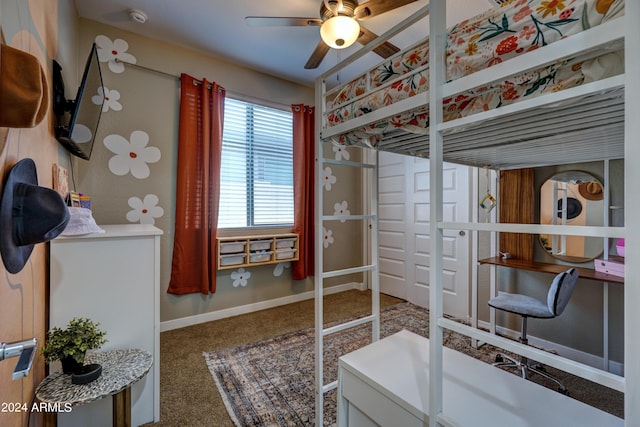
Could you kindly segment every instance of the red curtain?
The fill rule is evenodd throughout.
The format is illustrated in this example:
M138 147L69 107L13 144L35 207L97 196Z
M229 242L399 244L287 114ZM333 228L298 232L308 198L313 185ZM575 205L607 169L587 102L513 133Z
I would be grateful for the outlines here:
M220 170L222 142L225 90L215 83L206 80L200 81L185 74L181 74L181 87L176 198L176 211L172 268L168 293L179 295L191 293L212 293L216 291L217 241L217 230Z
M298 281L314 274L314 232L315 227L314 218L314 196L315 134L314 107L299 104L292 105L293 117L293 156L294 178L294 232L299 235L299 260L292 265L292 278Z

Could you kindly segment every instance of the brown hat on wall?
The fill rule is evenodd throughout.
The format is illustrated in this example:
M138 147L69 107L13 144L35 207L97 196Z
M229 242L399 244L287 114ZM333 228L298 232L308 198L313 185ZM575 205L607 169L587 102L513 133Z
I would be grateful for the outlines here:
M23 128L33 127L42 121L49 107L50 97L46 76L37 58L30 54L2 43L0 47L0 127Z
M602 187L600 183L593 181L589 182L583 182L578 186L578 190L580 195L587 200L596 201L603 200L604 195Z

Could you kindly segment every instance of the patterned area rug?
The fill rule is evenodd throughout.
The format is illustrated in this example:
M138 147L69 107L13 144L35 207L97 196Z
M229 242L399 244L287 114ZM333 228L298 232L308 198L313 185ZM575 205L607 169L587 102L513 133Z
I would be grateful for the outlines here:
M310 328L238 347L203 353L204 357L232 420L238 426L315 426L314 373L314 329ZM550 373L559 377L569 389L571 396L621 417L623 401L622 394L547 367ZM325 384L334 381L337 377L338 358L343 355L370 343L371 330L369 324L325 337ZM381 339L405 328L427 338L429 324L428 311L409 303L400 303L381 310ZM497 348L486 345L477 350L471 347L469 338L453 332L445 331L444 345L491 364L497 353ZM324 426L335 425L336 411L336 394L333 390L325 395L324 408Z

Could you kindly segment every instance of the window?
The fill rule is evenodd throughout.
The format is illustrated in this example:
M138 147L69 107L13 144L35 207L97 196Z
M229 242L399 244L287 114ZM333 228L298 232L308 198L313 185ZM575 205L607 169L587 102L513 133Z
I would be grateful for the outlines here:
M220 195L218 228L230 228L284 226L293 224L293 169L292 112L263 106L226 97L225 103L224 125L220 181Z

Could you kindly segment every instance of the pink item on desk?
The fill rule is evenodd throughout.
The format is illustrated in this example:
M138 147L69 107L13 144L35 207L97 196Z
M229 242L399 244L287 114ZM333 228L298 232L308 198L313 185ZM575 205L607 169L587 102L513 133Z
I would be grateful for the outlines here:
M624 238L621 238L617 240L616 245L616 249L619 256L624 257L625 255L625 245Z

